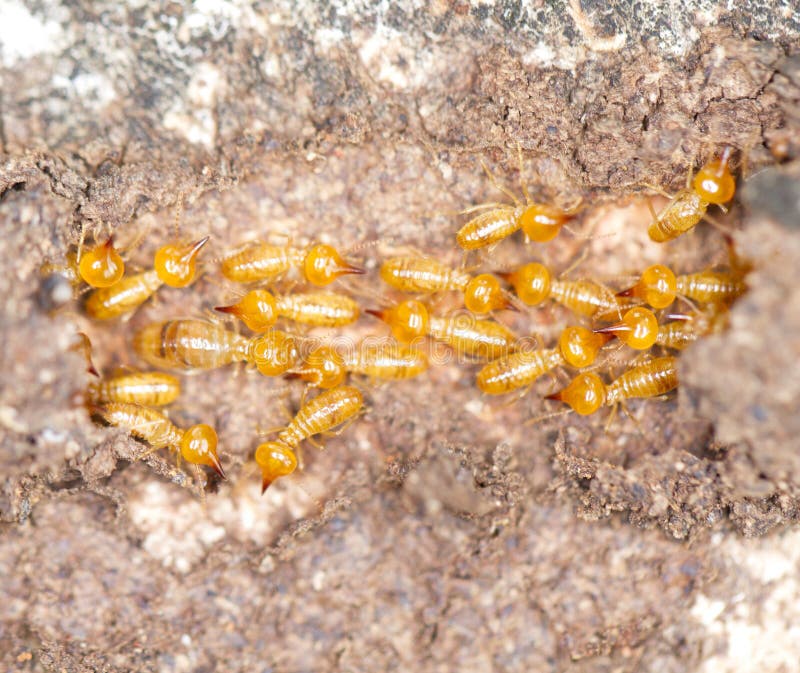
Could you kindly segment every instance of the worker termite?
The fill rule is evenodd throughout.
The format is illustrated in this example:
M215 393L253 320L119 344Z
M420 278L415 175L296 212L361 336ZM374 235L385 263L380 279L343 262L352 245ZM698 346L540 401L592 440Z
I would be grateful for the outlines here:
M692 179L692 169L688 172L686 187L672 196L651 185L646 185L669 198L669 203L657 214L650 205L653 220L648 229L648 235L654 242L664 242L672 240L694 228L705 215L709 205L713 204L721 206L731 200L735 193L735 182L728 167L732 151L731 147L725 147L720 157L708 161Z
M427 355L416 349L385 341L377 342L366 339L353 348L346 348L341 355L334 347L324 345L312 350L297 369L293 370L293 374L315 386L325 389L335 387L343 382L347 373L359 374L376 380L403 380L417 376L428 369L429 364Z
M514 205L495 203L487 203L476 205L462 212L466 214L480 210L486 211L475 217L462 226L457 234L458 245L467 252L495 244L511 235L521 228L529 240L541 243L548 242L555 238L563 227L577 212L577 206L564 210L548 205L533 202L522 177L524 170L521 147L517 147L522 192L525 200L524 204L511 191L499 184L487 166L482 163L483 168L491 183L500 191L511 199Z
M192 283L196 276L196 258L202 248L209 240L208 236L188 245L170 244L163 246L156 251L153 269L130 276L126 276L110 287L96 289L88 295L84 307L90 317L100 320L113 319L136 309L148 299L164 284L177 288L183 288Z
M634 297L644 301L654 308L664 308L670 305L678 296L704 304L719 304L728 305L746 292L747 286L740 273L734 273L708 270L695 273L676 276L672 270L663 265L653 265L645 270L637 283L632 287L617 293L617 297Z
M289 246L272 245L258 241L248 244L224 257L220 263L220 271L227 279L241 283L251 283L276 278L295 266L301 269L305 280L314 285L325 286L342 276L351 274L358 275L363 274L364 270L345 261L331 245L317 244L305 250Z
M445 343L455 350L457 354L484 360L492 360L515 349L517 338L508 328L494 321L475 319L468 315L441 317L431 315L423 303L413 300L407 300L387 310L367 310L366 312L377 317L387 323L398 340L404 343L409 343L426 336Z
M246 362L254 366L265 376L277 376L287 372L297 364L298 350L294 337L278 330L271 330L262 335L246 338L215 323L199 320L173 320L148 325L134 334L132 347L140 357L153 366L179 370L219 368L236 362Z
M150 407L165 406L176 400L181 392L180 380L175 376L161 372L147 372L129 371L102 378L92 362L92 344L87 334L80 332L72 349L81 352L86 360L88 373L97 378L87 384L87 398L90 406L110 402L136 404Z
M257 332L264 331L272 327L280 316L309 326L334 327L347 325L356 321L359 316L359 306L354 300L345 295L325 292L303 293L296 293L285 295L275 295L265 290L255 290L248 292L238 303L228 306L218 306L215 310L233 315L239 318L252 330Z
M590 415L603 406L615 406L631 398L659 397L678 387L677 363L674 357L668 356L654 359L629 369L607 386L596 374L589 372L581 373L564 389L545 398L563 402L570 406L572 410L581 415Z
M389 285L403 292L424 293L435 293L449 290L462 291L466 308L473 313L482 314L497 310L513 308L508 297L497 279L490 274L481 274L474 277L459 269L453 269L435 259L415 256L404 256L387 259L382 265L380 271L381 278Z
M90 382L87 391L91 404L110 403L108 402L135 404L150 407L166 406L176 400L180 394L181 388L179 379L173 375L161 372L129 372Z
M341 425L343 429L361 413L364 405L363 396L357 388L350 386L339 386L323 392L302 405L299 411L284 429L280 431L276 440L260 444L255 451L255 460L262 471L262 494L275 479L291 474L297 468L297 459L295 451L301 442L317 434L326 433Z
M151 448L144 455L163 448L169 448L177 453L179 467L181 458L192 464L209 466L222 478L226 478L217 454L217 433L211 426L204 424L194 425L185 430L176 426L160 411L142 405L114 402L109 402L101 404L92 404L92 411L100 416L111 425L127 429L132 435L147 442Z
M526 264L512 272L499 274L513 286L519 299L527 305L534 306L550 299L564 306L576 314L591 317L605 317L616 314L620 315L625 303L617 299L611 290L594 282L582 280L572 281L552 279L550 271L542 264L533 262Z
M562 331L556 348L527 351L522 350L505 355L486 364L478 373L476 380L479 389L485 394L498 395L529 386L538 378L559 366L568 365L578 368L586 367L593 363L600 349L612 337L593 333L583 326L569 326Z

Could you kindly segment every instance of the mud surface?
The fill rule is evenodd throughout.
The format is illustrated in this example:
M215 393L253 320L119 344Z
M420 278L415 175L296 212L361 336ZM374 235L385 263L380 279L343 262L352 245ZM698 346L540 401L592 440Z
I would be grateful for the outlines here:
M223 3L193 6L7 2L0 36L0 364L4 373L0 404L0 662L6 671L574 670L579 671L794 670L800 654L792 625L798 618L798 403L800 216L800 76L797 15L786 5L752 3L740 13L698 3L649 7L632 18L626 4L577 2L535 9L512 2L438 4L427 10L388 6ZM587 205L567 232L545 247L507 240L480 261L491 271L535 258L560 271L622 287L648 264L663 261L684 273L728 262L722 235L707 223L665 247L649 242L643 182L673 191L684 185L687 169L726 143L735 147L741 190L728 215L714 214L735 236L737 252L752 263L748 294L731 310L729 330L700 342L680 357L680 390L665 401L633 402L605 428L607 412L586 419L555 415L542 397L567 379L542 380L516 403L479 396L472 363L442 362L421 379L383 386L361 380L370 411L322 452L307 448L304 470L261 495L251 459L259 428L279 426L303 394L297 382L271 381L239 368L184 377L184 393L169 414L180 426L203 421L216 426L229 481L201 484L164 454L136 461L143 448L124 432L92 424L80 401L88 380L82 355L72 348L78 330L90 335L98 370L140 365L129 347L132 331L154 320L203 315L238 292L211 270L188 290L165 289L127 322L91 323L63 281L39 276L42 262L59 264L84 230L89 241L113 231L133 267L146 268L156 247L173 236L177 207L181 237L212 236L207 261L251 238L329 242L364 260L370 274L361 282L343 283L368 308L391 299L376 275L381 258L412 246L458 265L454 234L468 205L502 199L480 168L481 159L517 194L523 178L536 199ZM538 334L549 345L570 316L557 308L500 317L521 334ZM387 333L381 324L365 316L348 334ZM522 176L516 161L517 143L525 152Z

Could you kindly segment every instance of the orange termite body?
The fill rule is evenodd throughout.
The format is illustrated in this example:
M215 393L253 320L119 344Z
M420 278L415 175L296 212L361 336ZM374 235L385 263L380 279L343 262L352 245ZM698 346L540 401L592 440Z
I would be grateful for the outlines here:
M362 411L364 403L362 394L358 389L351 386L339 386L322 393L302 406L290 423L280 432L276 440L263 443L256 448L255 459L262 471L262 494L275 479L293 473L297 466L297 459L294 451L302 441L318 434L327 432L338 426L351 422Z

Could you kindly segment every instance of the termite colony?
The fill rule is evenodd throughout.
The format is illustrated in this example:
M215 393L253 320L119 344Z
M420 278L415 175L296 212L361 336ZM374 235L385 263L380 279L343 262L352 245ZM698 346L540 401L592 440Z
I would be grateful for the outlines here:
M146 444L141 456L166 447L187 463L208 467L225 479L214 428L205 424L179 428L162 408L179 398L182 380L174 375L242 363L262 376L298 378L306 385L298 412L269 440L255 445L253 457L262 474L262 493L273 481L298 469L298 445L317 436L339 433L366 411L362 390L347 381L394 381L419 376L429 368L432 343L445 343L457 360L482 363L475 381L481 394L498 395L529 390L540 376L566 371L572 382L543 398L564 404L580 415L591 415L603 407L615 408L631 398L662 397L678 387L677 354L699 338L725 329L729 306L746 291L747 263L737 258L729 241L729 267L680 273L660 263L644 269L637 281L614 288L590 279L566 280L536 260L501 271L476 273L464 263L459 267L416 253L385 258L380 267L381 280L399 294L375 296L356 279L366 272L332 246L312 242L303 247L254 241L221 253L217 261L201 261L209 236L190 242L171 242L157 249L150 269L130 274L110 237L69 254L65 266L46 265L46 274L59 273L71 281L87 317L98 323L121 319L135 311L164 285L186 289L203 273L243 289L216 308L218 318L175 319L147 324L133 332L130 339L136 356L157 370L132 371L101 379L91 364L91 343L84 337L91 378L86 390L86 406L94 420L125 429ZM565 209L533 201L523 182L524 202L500 185L484 165L492 184L510 198L513 203L483 203L464 210L468 218L455 237L465 256L482 252L490 265L492 249L520 229L528 241L549 244L582 209L579 204ZM650 204L649 238L658 244L670 241L696 227L712 204L723 210L734 197L735 183L730 170L731 148L726 148L687 179L687 184L657 213ZM575 317L548 348L516 334L498 319L505 310L533 314L532 306L551 311L554 302ZM321 327L338 329L359 321L362 311L386 323L393 337L365 339L349 349L328 340L311 340L306 330ZM312 288L280 292L273 286L291 272ZM459 296L459 311L444 312L435 308L448 293ZM354 297L373 298L365 312ZM339 290L320 290L339 280ZM251 334L247 337L237 329L240 321Z

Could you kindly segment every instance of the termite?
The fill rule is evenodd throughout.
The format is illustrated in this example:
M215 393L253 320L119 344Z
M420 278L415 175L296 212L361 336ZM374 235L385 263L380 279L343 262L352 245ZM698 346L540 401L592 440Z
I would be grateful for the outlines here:
M253 242L223 258L220 264L221 273L230 280L241 283L252 283L276 278L294 267L300 268L306 281L317 286L326 286L341 276L352 274L359 275L365 273L364 270L345 261L335 248L329 245L319 244L305 250L289 246L274 245L261 242Z
M291 474L297 468L297 459L295 451L303 440L310 439L313 435L330 432L334 428L343 424L342 430L362 412L364 404L362 394L357 388L350 386L339 386L323 392L304 404L286 427L280 432L275 440L260 444L255 451L255 460L262 471L262 494L275 479Z
M112 402L117 403L136 404L148 407L156 407L169 405L179 397L181 391L180 380L173 375L161 372L131 372L126 374L121 374L89 382L87 393L92 404L108 403Z
M88 295L85 304L85 310L90 317L101 320L113 319L136 309L148 299L164 284L177 288L183 288L192 283L196 276L196 258L202 248L209 240L207 236L190 245L169 244L161 247L155 253L153 269L130 276L126 276L110 287L96 289Z
M487 363L479 372L476 379L479 389L486 394L498 395L529 386L538 378L560 366L567 365L578 368L586 367L593 363L600 349L612 337L593 333L583 326L569 326L562 331L556 348L514 352Z
M590 281L580 280L575 281L553 280L550 271L543 265L535 262L526 264L512 272L499 274L511 284L520 300L527 305L535 306L550 298L577 314L589 317L605 317L620 313L625 304L617 299L612 291L605 287Z
M77 340L71 349L81 352L86 359L87 371L95 377L87 386L87 398L90 406L110 402L136 404L150 407L165 406L176 400L181 392L180 380L175 376L161 372L143 372L131 371L102 378L92 362L92 344L87 334L78 331Z
M511 353L496 359L484 365L477 375L476 381L479 389L486 394L498 395L529 386L538 378L558 366L563 364L564 360L558 348L530 351L520 351Z
M494 321L474 319L470 316L440 317L431 315L425 305L415 300L407 300L387 310L366 310L369 314L374 315L388 324L396 338L403 343L410 343L420 338L427 336L447 344L459 354L483 360L492 360L515 349L517 338L508 328Z
M148 407L129 403L109 402L104 404L94 405L91 409L111 425L127 429L132 435L147 442L151 448L147 453L164 448L169 448L177 453L179 466L181 458L192 464L209 466L222 478L226 478L217 454L217 432L208 424L196 424L185 430L176 426L161 412Z
M746 292L747 286L740 273L733 273L708 270L695 273L676 276L672 270L665 266L658 264L647 268L642 274L639 281L632 287L617 293L617 297L633 297L641 299L654 308L666 308L679 296L704 304L719 304L728 305Z
M545 398L565 402L579 415L590 415L604 405L614 407L628 399L655 397L666 394L678 386L677 362L675 358L668 356L654 359L629 369L607 386L596 374L589 372L580 374L564 389Z
M427 370L429 365L427 355L419 350L394 343L381 342L377 343L370 340L365 340L352 349L348 348L340 355L335 348L325 345L319 347L310 352L303 362L293 373L314 386L326 389L335 387L343 382L347 373L359 374L376 380L402 380L415 377Z
M659 326L658 335L656 341L657 345L675 350L682 350L703 336L720 332L727 326L729 316L727 310L717 305L711 305L708 309L692 314L670 314L666 317L671 320Z
M709 205L713 204L721 206L731 200L735 193L735 182L728 167L732 151L731 147L725 147L720 157L711 160L704 165L692 180L692 169L688 172L686 187L672 196L651 185L647 186L666 196L671 201L657 214L650 205L653 220L648 229L648 236L655 242L664 242L672 240L694 228L705 215Z
M334 327L347 325L356 321L359 316L359 306L354 300L345 295L325 292L303 293L294 293L286 295L275 295L265 290L251 290L238 303L228 306L218 306L215 310L234 315L240 319L253 331L260 332L271 328L280 316L309 326Z
M543 204L533 202L522 177L524 171L521 148L518 144L517 150L520 169L520 178L525 204L520 201L515 194L498 183L488 167L482 162L482 166L492 184L500 191L511 199L514 205L495 203L480 204L467 209L463 213L485 210L462 226L457 234L458 245L467 252L495 244L511 235L521 228L530 240L541 243L548 242L555 238L563 226L577 213L577 207L566 210Z
M402 256L388 259L382 265L380 271L381 278L390 286L403 292L422 293L434 293L451 290L463 293L466 308L473 313L483 314L498 310L513 308L507 296L496 277L490 274L481 274L474 277L462 270L451 268L435 259L416 256Z
M273 330L251 338L244 337L215 323L199 320L173 320L148 325L134 334L133 347L139 356L153 366L179 370L219 368L236 362L246 362L254 366L265 376L277 376L287 372L297 364L298 349L294 338L284 332Z

